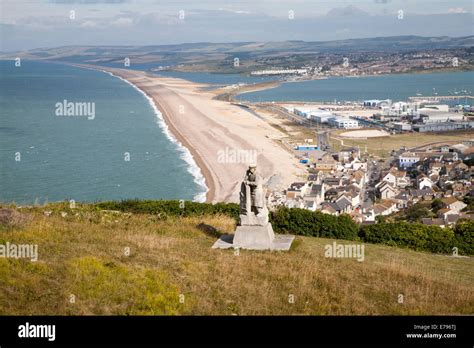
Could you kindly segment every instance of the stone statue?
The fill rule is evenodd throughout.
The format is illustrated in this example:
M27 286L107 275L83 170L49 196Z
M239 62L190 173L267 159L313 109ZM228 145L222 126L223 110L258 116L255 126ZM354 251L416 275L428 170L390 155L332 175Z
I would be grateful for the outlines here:
M256 166L252 165L247 170L241 185L240 196L240 218L234 234L231 239L224 235L219 240L214 243L213 248L239 248L253 250L289 250L294 237L290 235L281 235L275 236L271 223L269 223L269 213L266 205L265 194L262 178L257 173Z
M265 194L262 183L262 179L256 170L256 166L249 166L248 170L247 170L243 181L241 185L240 196L240 225L266 225L268 222L268 211L265 202Z
M240 187L240 225L265 225L268 221L268 211L265 202L265 195L262 183L262 177L257 174L257 166L249 166L244 178Z

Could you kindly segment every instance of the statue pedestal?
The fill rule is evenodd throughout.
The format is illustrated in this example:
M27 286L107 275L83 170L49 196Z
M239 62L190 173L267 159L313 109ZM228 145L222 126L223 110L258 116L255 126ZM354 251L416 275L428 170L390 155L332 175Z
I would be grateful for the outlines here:
M247 225L241 226L237 226L236 230L234 234L233 243L233 248L253 249L257 250L264 249L270 249L274 239L275 239L275 235L272 228L272 226L269 222L266 226L252 225L254 226Z
M289 250L294 239L294 236L290 235L275 235L271 224L267 223L266 225L241 225L237 227L234 235L224 235L214 243L213 248L227 249L229 248L255 250Z

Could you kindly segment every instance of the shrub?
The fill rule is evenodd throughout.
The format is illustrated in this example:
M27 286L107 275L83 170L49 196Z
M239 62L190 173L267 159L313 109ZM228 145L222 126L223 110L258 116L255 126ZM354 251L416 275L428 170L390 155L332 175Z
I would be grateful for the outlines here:
M295 208L290 209L285 207L282 207L271 214L271 221L275 231L281 233L290 233L299 235L319 237L353 240L357 238L358 226L348 215L335 216L318 212L313 212L308 210Z
M474 255L474 220L460 220L456 225L453 230L454 233L455 245L458 249L459 253L467 255Z
M437 216L423 203L416 203L416 204L410 207L406 210L406 213L399 216L398 220L402 220L400 221L406 220L412 222L421 222L422 217L423 218L431 218Z
M30 219L28 215L21 213L13 209L7 208L0 208L0 226L8 229L17 228L23 228Z
M436 213L441 209L445 206L444 205L441 199L437 198L431 202L431 207L433 212Z
M365 226L360 229L359 235L360 239L366 242L394 246L410 248L416 250L428 251L438 253L453 253L453 247L457 247L460 254L470 255L474 254L474 221L467 221L458 224L454 229L435 226L428 226L417 223L409 223L405 222L393 223L384 223Z

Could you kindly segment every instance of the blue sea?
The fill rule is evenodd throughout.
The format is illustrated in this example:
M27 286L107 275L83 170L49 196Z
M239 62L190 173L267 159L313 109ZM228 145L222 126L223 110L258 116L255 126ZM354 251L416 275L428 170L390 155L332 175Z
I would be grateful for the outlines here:
M360 101L370 99L391 99L395 101L406 101L409 97L419 95L427 96L438 95L461 95L474 93L474 71L464 72L417 74L400 74L363 77L336 77L327 79L284 83L278 87L271 89L247 93L239 95L237 99L255 102L286 101L330 102L339 101ZM460 99L459 103L464 103L466 99Z
M21 67L15 67L13 61L0 61L0 201L26 204L65 200L86 201L133 199L167 199L204 200L206 190L203 179L189 152L180 145L169 133L158 112L146 96L127 82L107 73L62 65L27 61L22 61ZM74 103L81 102L94 103L95 117L56 115L57 104L65 101Z

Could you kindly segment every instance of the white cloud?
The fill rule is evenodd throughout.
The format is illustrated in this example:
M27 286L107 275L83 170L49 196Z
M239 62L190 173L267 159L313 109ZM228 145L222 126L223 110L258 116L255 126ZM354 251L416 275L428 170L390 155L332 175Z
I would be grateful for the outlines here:
M95 28L97 25L97 23L93 21L87 20L83 22L79 25L82 27L85 28Z
M224 11L237 14L252 14L252 12L248 11L241 10L237 10L225 8L219 8L219 11Z
M448 11L448 13L457 14L463 13L467 13L468 12L464 9L460 7L456 7L458 8L450 8Z
M111 22L110 24L114 26L121 27L127 27L133 25L133 19L131 18L123 17L119 17Z

